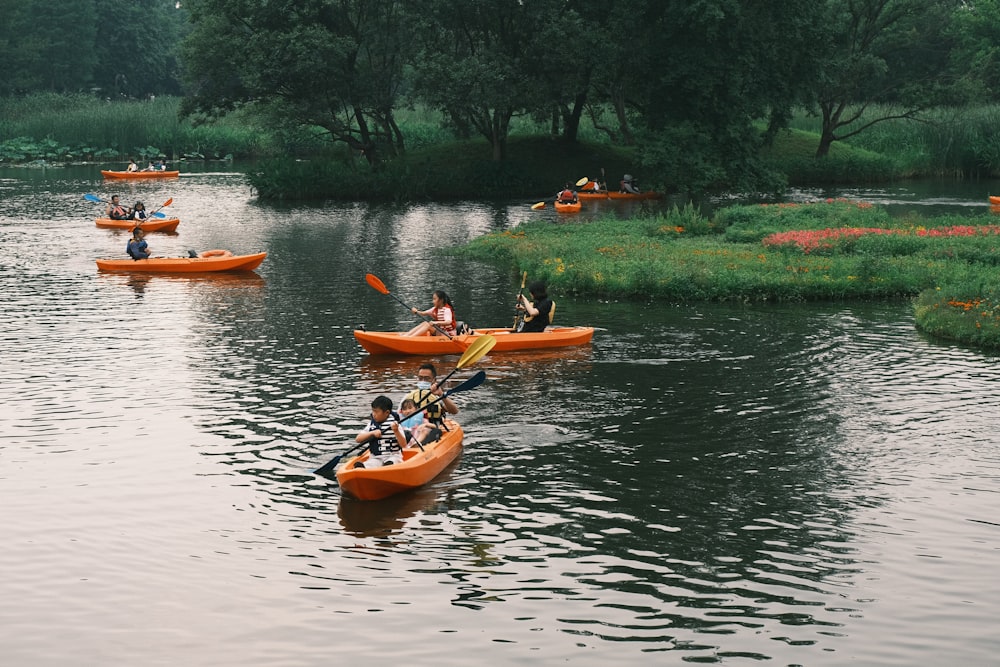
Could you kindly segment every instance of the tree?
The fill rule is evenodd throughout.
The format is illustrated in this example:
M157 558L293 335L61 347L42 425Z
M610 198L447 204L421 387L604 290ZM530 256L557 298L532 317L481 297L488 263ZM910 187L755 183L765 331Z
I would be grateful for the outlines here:
M637 0L631 10L636 14L627 26L632 32L630 47L641 59L637 73L625 73L620 77L628 92L626 98L641 120L643 163L674 188L697 192L723 185L745 190L774 190L780 183L759 159L759 150L767 136L758 124L779 126L790 118L790 109L808 99L815 70L824 53L819 48L822 26L812 0L776 0L767 3L750 0L701 0L697 2ZM643 77L633 84L634 76Z
M0 80L0 94L47 91L56 92L74 92L84 89L90 85L96 60L92 49L86 46L97 34L96 16L92 2L70 3L65 6L39 0L0 0L0 12L4 17L0 33L0 62L4 69L4 76Z
M943 92L942 78L947 72L947 46L944 41L944 31L961 0L827 0L824 15L829 31L826 57L816 79L815 105L822 120L821 138L815 156L826 157L833 142L851 137L881 122L897 119L918 118L921 111L940 100ZM872 104L885 104L885 111L866 118Z
M505 160L510 123L514 116L542 106L547 98L529 54L540 25L557 17L549 11L551 3L543 1L523 3L506 0L469 0L459 3L448 0L419 0L409 4L421 43L414 62L415 88L419 97L448 115L457 127L470 128L491 142L493 160Z
M248 3L237 0L188 0L193 30L182 47L189 90L182 111L220 114L249 103L268 113L275 123L323 128L332 141L344 142L364 155L371 165L378 166L383 150L395 151L403 142L392 115L402 76L402 63L409 37L401 21L400 2L393 0L312 0L291 5L283 3Z

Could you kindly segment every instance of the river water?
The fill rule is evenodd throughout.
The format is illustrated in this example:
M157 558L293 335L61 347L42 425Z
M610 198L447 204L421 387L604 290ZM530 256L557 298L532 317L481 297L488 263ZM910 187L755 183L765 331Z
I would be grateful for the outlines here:
M376 665L634 665L698 663L808 665L996 665L1000 648L1000 435L1000 365L996 356L921 336L908 303L754 306L601 302L558 295L558 323L600 326L591 346L566 351L488 355L455 379L484 369L488 382L457 397L466 434L464 455L429 487L376 504L352 501L310 470L350 447L376 393L399 398L412 385L419 359L369 357L352 339L353 328L400 329L415 323L400 303L369 288L363 274L373 272L405 303L427 307L432 289L447 288L464 318L485 327L511 320L516 270L461 261L434 252L536 215L526 202L410 205L260 205L238 173L209 167L168 182L104 183L94 166L59 170L7 170L0 173L0 489L4 536L0 549L0 655L8 665L307 665L359 662ZM85 193L142 200L182 218L176 235L149 234L156 255L215 248L270 252L260 270L246 276L152 277L98 274L94 258L124 255L125 234L96 228ZM986 206L983 190L950 197L956 209ZM458 358L433 359L447 373Z

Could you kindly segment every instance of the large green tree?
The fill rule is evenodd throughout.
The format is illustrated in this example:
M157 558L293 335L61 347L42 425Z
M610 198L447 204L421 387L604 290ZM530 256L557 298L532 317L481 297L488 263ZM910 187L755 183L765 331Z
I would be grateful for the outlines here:
M183 107L185 112L221 113L250 103L267 112L275 122L323 128L332 141L343 142L363 154L371 165L379 165L384 151L396 151L403 141L393 117L410 33L401 20L400 3L394 0L309 0L295 3L268 1L248 3L242 0L190 0L186 2L194 28L182 47L189 90Z
M772 190L782 185L761 163L758 152L767 136L760 127L785 123L793 107L808 99L813 73L824 53L820 47L823 28L812 0L775 0L769 3L743 0L666 1L636 0L632 9L636 14L628 24L633 36L630 45L639 56L639 67L621 78L628 83L625 99L643 121L642 146L645 164L668 186L697 192L722 185L748 190Z
M414 63L415 82L414 89L418 97L447 114L454 125L463 133L476 133L489 140L494 160L505 160L511 120L517 115L542 107L551 99L537 66L536 35L547 21L560 20L555 8L559 4L548 0L521 2L506 0L468 0L458 3L448 0L414 0L407 5L420 40Z
M820 5L827 32L823 41L826 55L817 70L815 106L822 121L821 135L816 155L822 157L827 155L832 144L860 133L880 122L904 118L917 119L921 111L946 99L950 88L948 63L949 41L946 31L956 9L963 4L963 0L828 0ZM870 114L872 105L883 105L878 113Z

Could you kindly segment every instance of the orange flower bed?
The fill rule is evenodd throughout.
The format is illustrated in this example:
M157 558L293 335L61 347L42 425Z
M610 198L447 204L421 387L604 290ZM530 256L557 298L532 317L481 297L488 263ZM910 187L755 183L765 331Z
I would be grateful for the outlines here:
M839 242L846 239L855 239L864 235L875 234L930 237L940 238L1000 235L1000 225L987 225L985 226L955 226L929 229L919 228L913 230L905 229L865 228L844 228L816 230L797 230L772 234L764 238L762 242L765 247L778 248L785 246L793 246L808 254L813 251L831 249Z

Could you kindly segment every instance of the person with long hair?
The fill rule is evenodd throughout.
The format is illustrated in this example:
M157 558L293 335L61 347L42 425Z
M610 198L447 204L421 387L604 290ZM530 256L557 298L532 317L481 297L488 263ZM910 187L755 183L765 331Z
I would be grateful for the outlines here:
M523 294L519 294L517 308L525 313L525 318L518 331L523 332L544 332L547 326L551 325L555 304L548 296L545 282L537 281L528 286L532 301L528 300Z
M435 290L432 295L433 304L429 309L421 311L416 308L411 308L412 313L425 317L430 317L432 321L426 321L422 322L404 334L404 336L436 335L443 334L450 337L456 335L456 322L454 308L448 294L442 290Z

